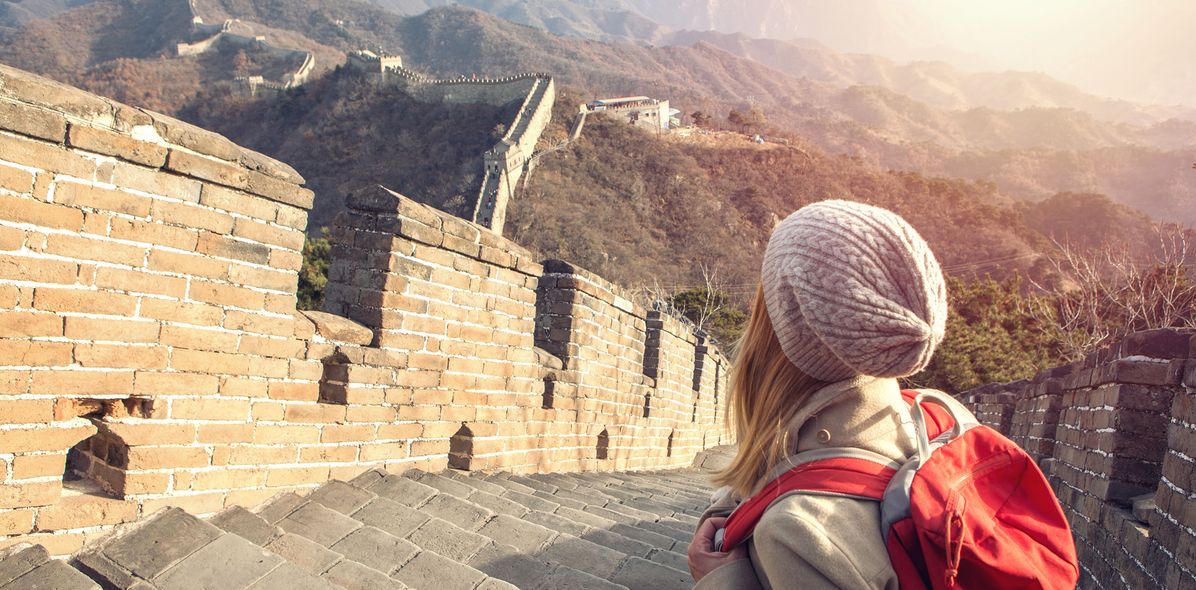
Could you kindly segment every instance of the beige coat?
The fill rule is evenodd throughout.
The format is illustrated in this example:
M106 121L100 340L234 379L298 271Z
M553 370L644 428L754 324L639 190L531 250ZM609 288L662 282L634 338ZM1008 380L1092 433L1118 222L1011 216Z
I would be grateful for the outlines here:
M748 543L749 558L719 567L701 580L694 590L819 589L898 589L880 530L879 502L821 495L797 493L781 497L766 510ZM845 447L868 450L899 462L917 452L908 409L895 380L860 377L826 386L815 393L790 425L790 431L798 433L793 453L832 447ZM703 517L725 515L733 509L736 501L723 492ZM819 431L828 431L830 439L820 443Z

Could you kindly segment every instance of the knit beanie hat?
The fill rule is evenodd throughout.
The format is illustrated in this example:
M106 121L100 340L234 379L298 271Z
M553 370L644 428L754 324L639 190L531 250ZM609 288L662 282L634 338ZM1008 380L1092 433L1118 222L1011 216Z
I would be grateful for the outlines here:
M828 200L803 207L778 224L769 241L762 266L762 281L767 311L786 357L807 375L823 381L839 381L859 374L877 377L905 377L924 369L944 335L947 312L946 290L941 270L926 242L899 216L884 209L849 201Z

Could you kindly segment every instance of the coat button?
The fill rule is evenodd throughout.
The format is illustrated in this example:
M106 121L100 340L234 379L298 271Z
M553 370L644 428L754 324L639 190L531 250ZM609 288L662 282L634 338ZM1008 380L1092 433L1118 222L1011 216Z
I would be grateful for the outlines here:
M826 444L830 442L831 438L831 434L827 429L822 429L816 433L817 441L821 444Z

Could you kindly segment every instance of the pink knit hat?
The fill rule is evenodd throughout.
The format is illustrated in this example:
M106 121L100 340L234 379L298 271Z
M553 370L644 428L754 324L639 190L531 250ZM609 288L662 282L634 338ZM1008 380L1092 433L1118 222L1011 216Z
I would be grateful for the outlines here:
M805 206L782 221L773 232L763 260L762 280L767 310L785 355L803 372L823 381L837 381L861 374L878 377L904 377L924 369L943 337L947 315L946 291L942 271L925 241L900 216L883 209L850 201L830 200Z

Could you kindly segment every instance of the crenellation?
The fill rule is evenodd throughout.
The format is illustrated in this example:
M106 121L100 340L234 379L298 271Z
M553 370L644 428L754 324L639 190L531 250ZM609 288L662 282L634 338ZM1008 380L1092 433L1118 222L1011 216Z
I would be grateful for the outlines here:
M0 66L0 113L41 113L0 120L0 296L0 544L32 539L59 555L77 551L84 539L170 504L203 514L378 468L394 471L456 467L517 472L643 469L689 465L698 451L726 440L710 390L725 391L724 359L680 320L638 307L617 287L586 271L554 260L542 265L533 254L477 224L458 219L374 185L353 193L333 229L333 254L324 312L299 312L294 308L306 218L313 196L295 170L191 125L102 99L16 70ZM113 508L72 510L80 502ZM694 385L704 392L694 413ZM653 399L650 416L644 416L644 399ZM650 355L657 377L645 375ZM701 379L694 380L701 345Z

